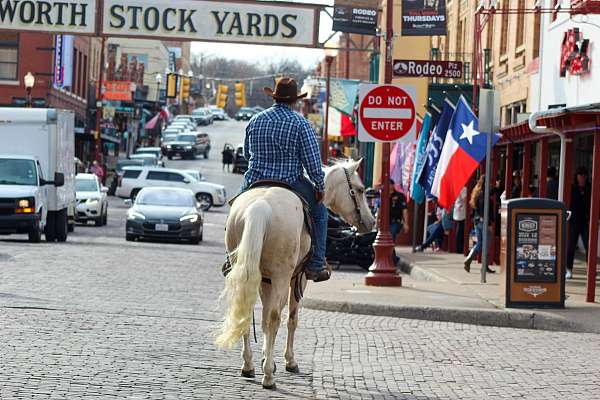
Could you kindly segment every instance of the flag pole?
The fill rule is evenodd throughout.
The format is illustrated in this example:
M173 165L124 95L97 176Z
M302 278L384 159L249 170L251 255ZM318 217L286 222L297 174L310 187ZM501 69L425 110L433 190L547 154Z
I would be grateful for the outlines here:
M381 197L381 207L379 211L379 231L376 239L373 245L375 252L375 259L373 265L369 268L369 272L365 277L365 284L371 286L402 286L402 279L398 273L392 256L394 247L390 230L390 178L389 174L390 164L390 142L382 142L381 175L382 190ZM386 22L385 41L386 45L384 70L385 84L392 84L392 79L393 58L392 51L394 34L393 29L393 0L387 0L386 5Z
M487 131L486 144L486 159L485 174L484 207L483 229L482 248L482 265L481 270L480 283L486 283L486 274L489 262L488 258L489 238L489 231L488 229L490 213L490 178L492 165L491 156L491 151L493 142L494 130L493 116L494 110L494 94L492 90L483 90L480 94L480 99L486 98L486 108L488 115L486 122L489 122L486 127L479 127L479 129ZM479 107L480 111L483 107Z

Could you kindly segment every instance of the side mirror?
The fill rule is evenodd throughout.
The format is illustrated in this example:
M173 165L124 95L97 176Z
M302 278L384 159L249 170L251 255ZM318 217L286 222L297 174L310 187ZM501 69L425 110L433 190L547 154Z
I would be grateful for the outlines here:
M59 187L65 186L64 185L64 174L59 172L56 172L54 176L54 183L53 181L54 186Z
M187 178L184 178L183 181L184 183L189 184L190 182L191 181Z
M133 203L131 199L125 199L124 202L125 205L129 207L130 207L134 204Z
M108 193L109 189L107 187L103 186L102 186L100 190L101 190L102 193Z
M197 209L201 209L201 204L198 202L196 202L196 207Z

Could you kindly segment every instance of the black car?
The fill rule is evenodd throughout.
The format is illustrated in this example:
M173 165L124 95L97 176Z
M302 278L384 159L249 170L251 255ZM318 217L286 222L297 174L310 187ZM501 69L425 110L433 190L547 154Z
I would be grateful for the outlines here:
M243 145L239 145L236 149L234 154L233 161L233 165L232 172L235 173L240 173L242 174L246 172L248 168L248 161L244 156L244 152Z
M139 192L132 206L127 212L126 233L126 240L131 241L142 238L185 240L197 245L203 238L203 215L191 190L175 188L147 187Z
M174 141L167 142L163 143L162 148L163 153L171 160L175 156L181 156L182 159L195 159L198 154L203 154L204 150L204 146L201 146L198 142L197 135L193 133L184 133L178 135Z
M241 107L235 115L235 118L237 121L244 120L246 121L251 119L256 113L256 112L253 108L247 107Z

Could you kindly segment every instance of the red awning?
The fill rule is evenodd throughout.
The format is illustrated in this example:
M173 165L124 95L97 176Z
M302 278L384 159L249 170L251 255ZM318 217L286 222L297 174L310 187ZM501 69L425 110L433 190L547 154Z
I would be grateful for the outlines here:
M155 128L160 118L160 114L157 114L145 124L145 129L150 130L156 129Z

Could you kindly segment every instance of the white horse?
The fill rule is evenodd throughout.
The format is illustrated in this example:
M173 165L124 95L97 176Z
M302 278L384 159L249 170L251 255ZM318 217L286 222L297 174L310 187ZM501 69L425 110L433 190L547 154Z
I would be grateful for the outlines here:
M262 304L262 327L264 338L262 351L263 387L270 389L275 388L273 351L276 335L281 322L281 314L287 300L289 311L287 344L285 353L286 371L299 372L293 350L294 333L298 322L298 304L293 291L296 279L292 275L308 253L311 240L303 219L302 203L294 193L281 187L255 188L240 195L233 204L227 221L225 242L232 268L227 276L222 298L227 301L227 309L220 333L216 341L218 346L229 349L243 337L242 362L242 376L251 377L255 375L250 347L249 332L253 317L253 309L260 293ZM324 205L362 232L372 231L375 223L364 194L365 188L357 173L361 162L347 161L325 169ZM263 282L263 277L270 279L270 283ZM306 284L305 279L301 284L303 289Z

